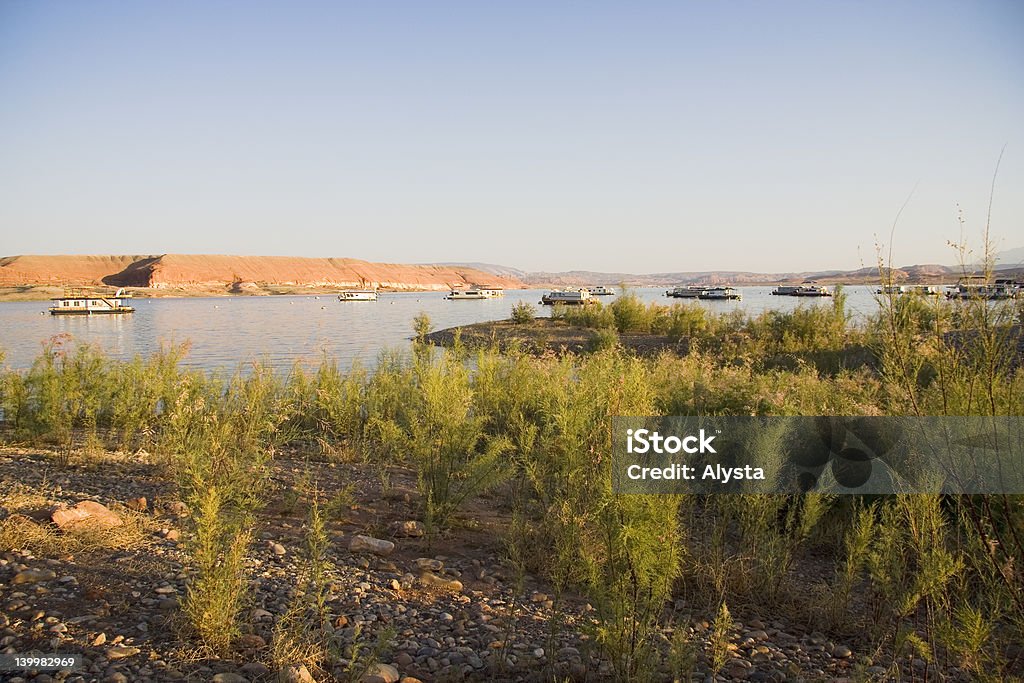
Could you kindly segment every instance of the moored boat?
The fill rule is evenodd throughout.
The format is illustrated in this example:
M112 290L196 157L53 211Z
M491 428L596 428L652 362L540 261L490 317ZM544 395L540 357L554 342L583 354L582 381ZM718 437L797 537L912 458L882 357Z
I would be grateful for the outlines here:
M614 295L614 291L604 286L595 286L593 287L588 287L584 288L589 292L591 296L609 296Z
M480 300L490 298L478 289L468 289L466 290L453 290L444 298L448 300Z
M477 300L497 298L504 296L504 290L501 288L494 288L475 287L467 289L454 289L444 298L448 300Z
M114 296L86 293L79 290L68 290L63 297L56 297L52 299L54 305L49 308L50 315L85 315L108 314L123 314L132 313L136 310L124 302L132 296L122 288L117 290Z
M801 285L779 285L770 293L773 295L805 297L824 297L833 296L830 290L826 287L819 285L814 280L805 280Z
M796 291L792 293L792 296L803 297L828 297L833 295L825 286L815 285L801 285Z
M338 297L339 301L378 301L378 292L375 290L364 289L362 290L344 290L339 293Z
M700 298L702 293L708 288L696 285L682 285L666 291L666 296L673 298Z
M946 299L959 300L969 299L986 300L997 300L1016 299L1020 293L1020 286L1012 280L1006 279L998 279L991 283L986 282L983 277L968 276L963 278L953 287L946 291Z
M942 293L941 288L936 285L885 285L876 290L876 294L892 295L911 294L915 295L934 296Z
M541 301L542 305L553 305L557 304L572 305L581 305L593 302L589 291L585 289L578 290L554 290L542 296Z
M739 291L732 287L728 286L719 286L706 289L700 293L698 298L704 300L737 300L741 298Z

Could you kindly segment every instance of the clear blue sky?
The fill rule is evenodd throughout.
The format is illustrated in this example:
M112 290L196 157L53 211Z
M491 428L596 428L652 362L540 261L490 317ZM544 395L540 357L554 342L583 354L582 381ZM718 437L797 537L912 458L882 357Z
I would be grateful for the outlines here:
M366 2L0 2L0 253L208 253L343 256L395 262L484 261L535 270L589 269L634 272L722 269L776 271L872 265L876 234L885 241L899 207L914 190L897 230L894 253L898 264L955 261L945 241L959 237L958 204L975 242L984 224L990 185L1000 149L1007 146L996 185L992 228L1004 248L1024 246L1024 2L1002 2Z

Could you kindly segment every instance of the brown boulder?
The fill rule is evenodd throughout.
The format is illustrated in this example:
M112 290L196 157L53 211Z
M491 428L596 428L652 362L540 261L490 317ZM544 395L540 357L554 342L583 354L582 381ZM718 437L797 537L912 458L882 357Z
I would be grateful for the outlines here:
M111 528L120 526L124 523L119 516L98 502L92 501L83 501L71 508L64 508L54 511L51 515L51 519L61 530L70 531L75 527L81 525L103 528Z

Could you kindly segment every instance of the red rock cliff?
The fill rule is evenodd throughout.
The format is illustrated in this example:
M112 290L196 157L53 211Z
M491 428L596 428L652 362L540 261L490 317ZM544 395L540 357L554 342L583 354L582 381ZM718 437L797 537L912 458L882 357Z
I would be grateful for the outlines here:
M475 284L487 284L511 288L523 286L519 281L464 267L375 263L345 258L274 257L165 254L161 255L80 256L70 255L40 256L19 256L0 258L0 285L100 285L156 288L154 289L229 287L245 284L338 287L368 287L403 290L439 290Z

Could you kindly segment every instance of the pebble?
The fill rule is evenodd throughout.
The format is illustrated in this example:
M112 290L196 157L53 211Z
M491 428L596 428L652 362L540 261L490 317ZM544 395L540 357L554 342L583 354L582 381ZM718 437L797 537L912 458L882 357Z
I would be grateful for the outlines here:
M388 556L395 550L395 544L390 541L379 539L364 535L354 535L350 541L349 546L350 552L357 553L369 553L381 556Z
M45 569L26 569L16 574L10 582L15 585L44 582L52 580L56 578L56 574L53 570Z
M848 658L852 656L852 650L848 646L844 645L835 645L831 652L831 657L839 659Z
M106 650L106 655L110 660L120 659L133 656L141 651L139 648L131 646L117 645L113 645Z
M395 537L414 538L423 537L426 532L424 524L422 522L410 520L393 523L392 528L392 533Z
M249 683L248 678L239 674L228 672L215 674L211 680L214 683Z
M418 580L420 584L426 587L434 587L452 591L459 592L463 590L463 584L457 580L450 580L444 579L430 572L425 572L420 575Z
M299 664L297 665L288 665L282 668L279 677L281 683L317 683L305 665Z
M397 683L400 679L400 675L397 669L389 664L377 663L369 668L360 681L364 683Z

